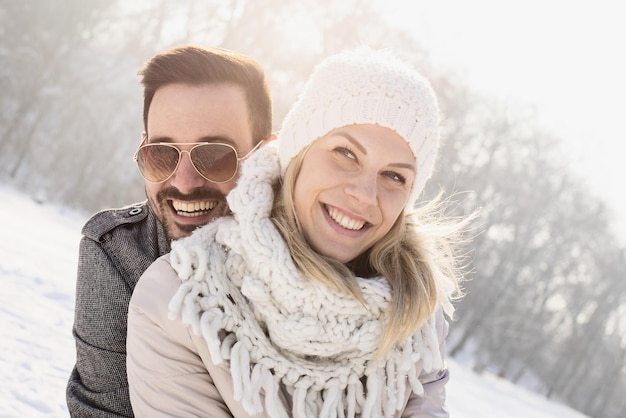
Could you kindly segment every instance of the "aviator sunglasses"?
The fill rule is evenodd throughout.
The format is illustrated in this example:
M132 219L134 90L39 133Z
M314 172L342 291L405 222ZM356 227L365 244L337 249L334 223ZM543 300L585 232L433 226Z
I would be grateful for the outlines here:
M141 174L147 181L158 183L168 180L176 171L180 163L183 153L187 153L194 168L200 176L214 183L222 183L227 182L234 178L238 170L239 162L245 159L255 151L263 141L259 141L247 154L239 158L236 149L229 144L204 142L192 143L169 143L165 142L153 143L148 143L144 140L137 150L133 158L136 163ZM190 150L181 150L178 146L191 146Z

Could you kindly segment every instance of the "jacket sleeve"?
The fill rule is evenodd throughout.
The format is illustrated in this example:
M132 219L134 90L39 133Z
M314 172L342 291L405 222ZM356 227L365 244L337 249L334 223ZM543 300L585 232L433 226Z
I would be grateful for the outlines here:
M407 405L401 417L426 418L449 418L449 413L445 403L445 396L446 398L445 385L449 379L449 372L445 367L440 370L436 370L420 375L420 380L424 389L424 394L420 396L412 392ZM445 358L445 342L448 332L448 325L441 308L435 312L436 318L437 333L439 337L439 346L442 358Z
M199 416L224 417L232 416L214 382L213 378L229 381L228 370L205 363L208 353L205 343L178 319L172 320L168 319L168 304L181 282L165 257L162 257L149 267L137 284L129 306L128 319L127 354L127 370L132 406L136 417L195 417Z
M66 393L68 409L72 417L132 417L125 364L128 303L136 283L143 272L159 255L167 253L170 247L169 240L160 224L151 212L147 202L140 202L126 207L101 211L90 218L82 228L83 237L80 243L76 285L75 313L73 331L76 347L76 362L67 385Z
M126 314L131 292L124 277L116 268L98 242L84 236L80 243L73 333L76 346L76 363L69 380L66 391L68 409L72 417L132 417L126 380L125 362Z

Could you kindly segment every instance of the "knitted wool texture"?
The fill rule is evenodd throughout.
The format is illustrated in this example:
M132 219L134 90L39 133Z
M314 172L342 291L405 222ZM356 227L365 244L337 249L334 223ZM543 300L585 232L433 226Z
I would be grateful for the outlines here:
M213 363L220 364L228 359L233 380L235 400L240 401L248 413L255 414L265 410L272 417L364 417L391 416L406 404L407 384L417 394L424 393L419 378L420 372L443 368L443 362L439 349L434 315L417 333L376 361L372 361L384 327L383 315L390 307L390 286L384 278L357 279L367 303L363 305L351 296L341 294L301 275L293 263L285 243L269 217L273 202L272 182L278 178L280 172L277 148L271 144L257 151L244 163L238 185L227 197L234 216L222 218L197 230L189 237L172 244L171 262L183 283L170 303L170 319L180 318L206 340ZM292 399L293 409L289 412L278 394L282 383ZM220 340L220 331L227 335Z
M280 159L283 172L292 158L315 140L338 128L353 124L376 124L392 129L407 141L416 159L418 171L408 203L409 208L414 205L432 173L439 146L439 110L436 96L429 82L412 68L389 53L363 47L331 56L319 64L307 82L302 93L285 118L279 133L280 145Z

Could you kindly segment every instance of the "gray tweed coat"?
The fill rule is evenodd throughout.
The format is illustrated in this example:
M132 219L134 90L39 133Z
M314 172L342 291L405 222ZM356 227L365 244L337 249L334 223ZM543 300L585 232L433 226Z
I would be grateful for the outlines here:
M66 392L68 409L72 417L133 417L129 397L126 370L126 341L128 304L135 286L140 277L150 264L160 256L170 251L170 245L163 228L145 201L125 208L106 210L95 214L83 227L79 253L76 293L75 318L73 330L76 346L76 363L69 379Z

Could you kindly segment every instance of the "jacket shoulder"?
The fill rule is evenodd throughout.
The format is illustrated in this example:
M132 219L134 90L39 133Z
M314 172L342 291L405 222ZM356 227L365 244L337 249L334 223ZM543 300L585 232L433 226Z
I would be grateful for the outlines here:
M91 239L98 241L106 234L121 226L131 226L142 222L148 217L149 209L147 201L133 204L124 207L112 209L106 209L96 213L86 222L82 229L82 234Z

